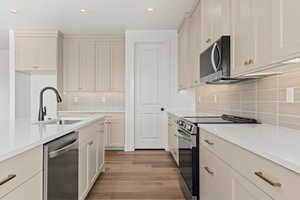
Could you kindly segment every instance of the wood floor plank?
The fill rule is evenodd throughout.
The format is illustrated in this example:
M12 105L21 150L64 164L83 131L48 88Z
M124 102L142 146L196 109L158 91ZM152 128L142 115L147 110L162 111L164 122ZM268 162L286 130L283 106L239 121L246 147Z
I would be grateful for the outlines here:
M184 200L184 198L180 187L177 167L169 154L162 150L141 150L133 152L113 151L106 151L106 171L98 179L89 194L86 200L167 200Z

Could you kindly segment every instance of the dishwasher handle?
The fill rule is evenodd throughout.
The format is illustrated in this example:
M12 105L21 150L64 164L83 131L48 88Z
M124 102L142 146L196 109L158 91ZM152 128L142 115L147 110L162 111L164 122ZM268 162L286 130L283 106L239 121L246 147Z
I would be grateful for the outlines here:
M78 139L74 140L72 142L65 146L57 150L50 152L49 153L49 158L53 158L58 156L70 150L75 146L78 145Z

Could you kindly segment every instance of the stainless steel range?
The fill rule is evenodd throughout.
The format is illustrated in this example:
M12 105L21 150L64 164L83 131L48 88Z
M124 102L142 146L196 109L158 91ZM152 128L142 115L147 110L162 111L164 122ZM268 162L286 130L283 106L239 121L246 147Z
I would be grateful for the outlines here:
M223 115L221 116L201 116L185 117L181 118L177 121L178 129L177 133L179 146L179 169L181 176L181 186L185 196L187 200L199 200L199 134L201 134L198 127L198 124L218 124L251 123L257 123L256 119L251 119L245 118L229 115Z

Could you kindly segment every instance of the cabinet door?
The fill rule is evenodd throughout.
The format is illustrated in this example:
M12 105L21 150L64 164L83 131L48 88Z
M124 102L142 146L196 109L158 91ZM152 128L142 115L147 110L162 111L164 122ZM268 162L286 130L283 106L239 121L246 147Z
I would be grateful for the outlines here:
M85 143L79 146L79 199L82 200L85 195L87 194L88 186L88 161L87 156L88 158L88 151L87 153L88 147L86 143Z
M79 56L80 54L79 61L79 75L80 79L79 84L79 90L82 91L95 91L95 76L96 78L95 71L95 45L95 41L83 40L81 42L80 40L80 45L79 49L80 51Z
M64 79L63 77L64 86L64 90L67 91L78 91L79 89L79 42L76 40L66 39L64 40L63 55L63 63L64 69L63 73Z
M213 9L212 13L213 17L212 22L212 29L213 39L214 41L218 40L221 36L226 35L230 35L231 31L230 32L231 27L230 18L231 18L230 14L231 16L230 0L213 0L210 2L214 5L210 7Z
M236 0L232 0L232 6L233 10L232 14L233 28L232 32L233 36L232 35L233 41L233 47L234 51L233 53L234 59L234 63L232 66L232 70L233 74L238 74L244 71L248 70L250 55L254 55L254 45L255 41L254 26L253 8L254 10L254 0L242 0L244 1Z
M111 91L120 92L124 91L125 79L125 48L123 42L124 41L114 41L112 42L111 43Z
M188 88L192 86L191 82L192 80L190 74L191 76L190 59L190 18L186 18L184 23L181 28L178 38L179 42L178 47L178 65L179 63L178 70L178 88L181 89Z
M201 41L201 11L200 2L196 9L191 18L190 40L191 58L191 73L193 80L192 79L192 84L193 86L197 86L200 82L200 61Z
M105 131L104 127L102 127L97 134L98 134L98 139L97 156L97 160L98 158L97 163L98 161L97 168L98 172L102 172L100 171L104 169L102 169L104 164L105 151L104 147L105 149Z
M90 138L92 139L88 142L87 149L88 157L87 155L88 162L87 160L88 166L88 184L91 185L93 184L96 178L97 172L97 147L96 138Z
M110 45L108 41L105 41L101 42L97 42L96 47L96 90L99 91L109 91L111 86L111 54Z
M214 2L214 0L203 0L199 3L201 3L201 14L202 12L201 19L202 34L201 37L201 46L202 50L204 50L206 49L212 44L213 40L213 14L214 6L213 8Z
M28 69L37 68L39 67L39 52L40 40L37 38L16 38L16 70Z
M296 0L272 0L272 8L273 30L272 29L273 37L272 47L273 53L273 61L278 61L297 56L299 56L300 52L300 29L296 22L300 17L299 7L300 5L300 1Z
M2 198L0 199L3 200L22 200L20 199L29 200L40 200L42 199L43 187L42 178L42 174L40 171L40 173L36 175L29 180L24 183L20 186Z
M232 180L231 173L231 168L203 146L201 146L200 149L200 191L201 199L214 200L218 199L227 200L232 200L232 191L231 178Z
M39 47L39 66L41 69L50 70L56 70L58 61L58 56L57 58L58 52L58 43L57 38L40 38Z
M110 146L115 147L124 147L124 120L122 119L112 119L111 122L110 127L109 138L109 142Z
M233 42L233 50L234 62L232 65L232 71L234 75L240 74L244 74L248 72L252 72L258 70L263 67L271 63L271 28L271 8L272 0L248 0L242 1L234 0L232 1L233 7L233 14L232 19L233 29L233 34L232 38Z
M231 172L232 176L232 200L272 200L272 198L267 195L262 191L243 177L239 175L239 174L232 170Z

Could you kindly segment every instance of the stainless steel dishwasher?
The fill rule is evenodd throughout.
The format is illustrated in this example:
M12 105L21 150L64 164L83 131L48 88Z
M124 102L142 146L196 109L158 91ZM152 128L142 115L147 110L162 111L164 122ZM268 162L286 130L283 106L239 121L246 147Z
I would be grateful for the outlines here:
M71 132L70 134L66 135L48 143L44 145L44 195L44 200L73 200L78 199L78 132Z

